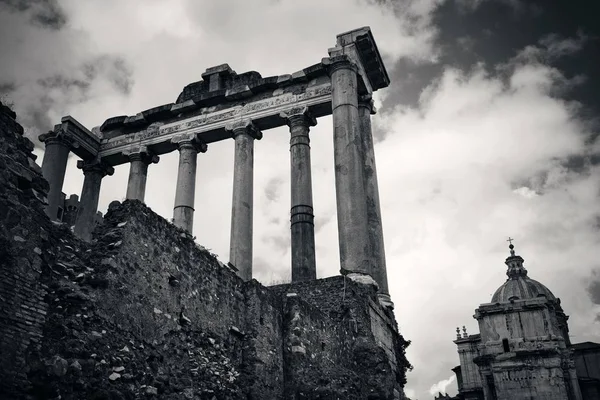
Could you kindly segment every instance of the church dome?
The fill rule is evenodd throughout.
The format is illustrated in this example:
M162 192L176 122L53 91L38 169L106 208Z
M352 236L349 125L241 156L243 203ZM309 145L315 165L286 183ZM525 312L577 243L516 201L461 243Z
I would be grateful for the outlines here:
M491 303L497 303L508 302L512 300L520 300L544 297L548 300L554 301L558 300L549 289L538 281L532 279L527 276L527 271L523 266L524 261L522 257L515 255L514 248L511 242L510 247L511 256L507 258L505 262L508 267L507 274L508 278L506 282L498 288L492 297Z

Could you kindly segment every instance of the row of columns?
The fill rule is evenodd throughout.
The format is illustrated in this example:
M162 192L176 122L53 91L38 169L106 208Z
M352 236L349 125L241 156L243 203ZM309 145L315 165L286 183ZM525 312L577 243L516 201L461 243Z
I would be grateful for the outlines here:
M358 96L358 69L345 55L329 58L328 64L332 88L332 105L335 176L341 274L360 273L371 275L379 285L382 300L389 301L378 186L370 118L375 112L371 96ZM306 107L294 107L279 115L285 119L290 131L291 201L291 230L292 282L316 279L315 242L309 129L317 123ZM224 127L234 139L235 148L230 247L230 262L244 280L252 279L253 217L253 185L254 141L262 138L262 132L249 120L237 120ZM207 151L207 146L194 134L181 134L172 139L179 151L179 165L173 215L173 223L190 234L193 230L197 153ZM63 133L59 131L41 136L46 145L46 152L42 166L43 173L50 184L47 212L51 218L56 219L59 205L69 151L76 144ZM98 160L78 161L78 168L83 170L85 177L81 198L82 207L75 230L83 239L90 240L102 178L113 173L113 168ZM126 198L144 201L148 166L160 159L143 145L124 153L130 160L130 170Z
M59 129L59 130L40 135L40 140L45 143L45 152L42 164L42 173L49 183L46 212L51 219L55 220L59 218L58 212L62 197L62 191L68 158L71 148L77 147L77 143L67 134ZM96 158L90 160L79 160L76 166L84 172L84 181L80 200L81 204L74 230L82 239L90 241L94 226L94 221L97 209L102 178L107 175L112 175L115 169Z

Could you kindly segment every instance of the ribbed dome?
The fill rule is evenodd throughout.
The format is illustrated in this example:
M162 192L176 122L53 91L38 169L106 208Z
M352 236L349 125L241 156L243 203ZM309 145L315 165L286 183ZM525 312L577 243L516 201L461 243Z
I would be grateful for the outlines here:
M504 302L508 302L511 300L518 300L538 298L543 296L549 300L557 301L557 299L547 287L535 280L531 279L527 276L527 271L523 266L524 261L522 257L515 255L514 248L511 242L509 247L511 252L511 256L507 258L505 262L508 267L507 273L508 279L500 288L498 288L492 297L491 303Z
M521 276L516 278L509 278L501 287L497 289L492 298L492 303L501 302L509 302L511 299L516 300L530 299L545 296L548 300L552 300L556 301L556 299L552 292L545 286L537 281L525 276Z

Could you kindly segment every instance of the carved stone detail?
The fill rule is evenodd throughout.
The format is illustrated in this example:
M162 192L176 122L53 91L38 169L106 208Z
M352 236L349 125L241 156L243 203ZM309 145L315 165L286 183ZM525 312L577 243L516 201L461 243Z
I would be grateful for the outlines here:
M191 130L209 130L216 124L215 128L229 120L237 117L243 119L253 119L255 115L266 115L263 113L271 113L278 116L282 107L300 103L310 104L313 99L326 101L332 92L330 84L308 87L300 94L285 93L262 100L258 100L244 105L238 105L227 109L211 112L207 112L176 123L164 124L155 123L155 127L151 129L152 125L144 131L130 134L104 141L101 148L103 152L132 143L137 143L160 137L166 136L165 141L170 135Z
M322 63L326 68L329 75L331 76L332 73L339 69L349 69L358 74L359 69L357 65L346 55L335 55L337 56L326 57L322 59Z
M102 177L106 176L110 176L114 174L114 168L111 166L105 163L99 159L94 159L90 160L77 160L77 168L82 170L85 176L92 173L99 173Z
M242 134L246 134L255 139L259 141L262 137L262 133L259 128L254 125L250 119L244 119L229 123L225 126L225 130L231 133L234 138L238 135Z
M372 95L368 94L364 94L366 95L360 95L358 98L358 106L360 107L364 107L368 109L371 115L375 115L377 112L377 110L374 104L374 100L372 99Z
M79 147L79 144L72 135L66 132L62 129L61 125L57 125L54 130L38 136L38 139L47 146L53 144L60 144L65 146L71 149Z
M284 118L288 126L292 128L297 125L310 126L316 126L317 121L306 106L301 106L299 107L294 107L290 109L280 113L280 117Z
M171 140L171 142L177 144L179 150L184 149L192 149L199 153L205 153L207 150L207 144L198 138L197 134L191 133L184 133L174 136Z
M148 146L139 145L137 146L133 146L129 149L123 151L123 155L127 156L130 161L141 161L147 164L158 163L160 159L157 155L153 154L147 147Z

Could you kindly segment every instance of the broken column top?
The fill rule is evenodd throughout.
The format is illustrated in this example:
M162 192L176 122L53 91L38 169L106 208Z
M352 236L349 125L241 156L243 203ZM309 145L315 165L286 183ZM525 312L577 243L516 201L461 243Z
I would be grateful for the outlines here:
M353 61L359 62L362 66L371 86L372 91L387 87L390 82L389 77L369 26L364 27L345 32L337 35L336 47L329 50L330 55L346 54L353 58L358 58Z
M203 79L206 79L213 75L217 74L222 75L230 75L235 74L235 70L234 72L227 63L226 63L216 66L205 69L207 70L201 75Z
M226 80L231 76L237 74L229 66L229 65L225 63L214 67L207 68L205 72L201 75L203 80L208 83L208 91L212 92L220 90L224 88L224 80Z

